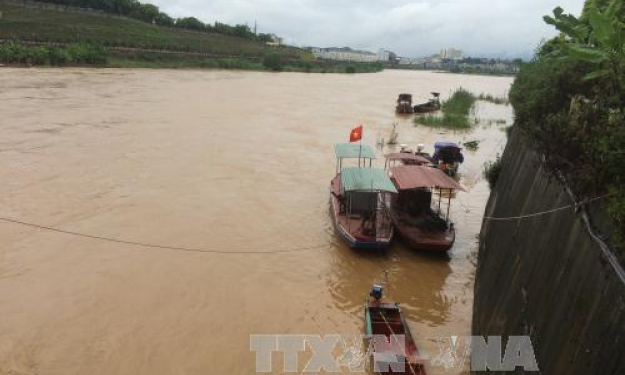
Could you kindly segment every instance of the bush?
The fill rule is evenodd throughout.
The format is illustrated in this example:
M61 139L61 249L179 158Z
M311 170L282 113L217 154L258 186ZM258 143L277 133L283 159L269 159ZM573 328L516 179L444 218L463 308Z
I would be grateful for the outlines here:
M345 69L345 73L349 73L351 74L356 73L356 68L353 66L347 66Z
M280 71L282 70L282 66L281 57L279 53L271 53L267 55L266 55L263 60L263 66L268 69L274 71Z
M495 188L498 179L501 172L501 158L498 154L495 161L484 163L483 175L488 182L491 190Z

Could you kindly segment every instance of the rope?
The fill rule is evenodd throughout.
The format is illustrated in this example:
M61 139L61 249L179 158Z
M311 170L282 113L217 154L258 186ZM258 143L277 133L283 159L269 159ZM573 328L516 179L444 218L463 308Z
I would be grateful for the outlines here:
M386 319L382 311L380 309L379 314L382 318L389 329L392 335L396 338L397 336L393 329ZM413 375L417 375L412 367L408 361L408 356L406 352L404 347L402 350L405 360L406 364L409 368L411 371Z
M277 250L255 251L244 250L226 251L226 250L194 248L153 244L127 240L113 238L64 230L57 228L26 222L4 217L0 217L0 221L53 232L80 237L114 243L131 245L140 247L187 252L225 254L266 254L289 253L301 252L330 247L329 244L322 244L318 245Z
M545 211L523 215L518 216L506 217L497 217L485 216L483 220L500 221L516 220L520 219L533 217L540 216L560 211L573 208L577 208L579 204L573 204ZM580 204L590 203L598 200L605 199L613 194L605 194L607 195L600 196L586 201Z

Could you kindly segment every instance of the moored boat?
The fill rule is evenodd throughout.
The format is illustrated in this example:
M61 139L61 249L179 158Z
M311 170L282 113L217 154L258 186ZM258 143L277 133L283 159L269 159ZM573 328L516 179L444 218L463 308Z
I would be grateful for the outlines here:
M411 94L403 93L398 96L396 108L396 113L399 114L412 114L414 111L412 104L412 96Z
M465 190L462 186L439 169L415 165L390 167L389 174L398 192L391 205L392 209L391 215L395 229L401 238L410 248L418 250L447 251L452 247L455 241L455 228L450 219L450 205L452 196L456 190ZM446 213L442 212L441 205L444 193L448 199ZM434 194L438 190L438 204L435 203Z
M436 142L434 146L435 151L432 157L433 161L442 171L451 176L454 176L457 172L460 164L464 162L464 156L462 153L462 148L454 142Z
M384 249L389 245L393 237L394 231L390 214L391 193L398 193L385 170L370 167L375 155L369 146L354 144L339 144L334 147L337 159L337 175L331 180L330 192L331 214L335 230L344 241L352 248L365 249ZM343 159L357 158L359 167L342 167ZM365 166L368 159L369 167Z
M413 108L414 113L426 113L435 111L440 110L441 106L439 98L440 94L435 92L432 92L433 97L427 101L427 102L415 105Z
M365 305L365 333L374 340L373 349L371 353L374 373L392 373L414 375L426 375L423 363L419 356L418 348L403 314L399 304L382 300L383 289L382 285L374 285L370 294L369 299Z

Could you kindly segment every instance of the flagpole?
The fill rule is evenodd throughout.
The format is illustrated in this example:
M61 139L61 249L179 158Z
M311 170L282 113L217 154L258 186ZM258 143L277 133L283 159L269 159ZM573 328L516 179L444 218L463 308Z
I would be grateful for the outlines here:
M359 146L359 166L360 168L360 163L362 147L362 140L363 132L362 125L360 125L361 127L360 133ZM365 164L364 161L363 164Z

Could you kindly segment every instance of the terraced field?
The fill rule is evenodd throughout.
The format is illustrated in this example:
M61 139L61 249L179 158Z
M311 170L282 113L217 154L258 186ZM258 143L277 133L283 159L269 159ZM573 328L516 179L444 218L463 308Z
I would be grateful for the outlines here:
M262 43L228 35L204 33L156 26L135 20L101 13L67 12L43 8L24 7L17 4L0 2L0 39L9 39L53 43L95 42L105 46L204 53L214 55L245 57L259 57L271 52L279 52L282 57L287 59L308 61L314 59L308 51L292 47L271 47Z

